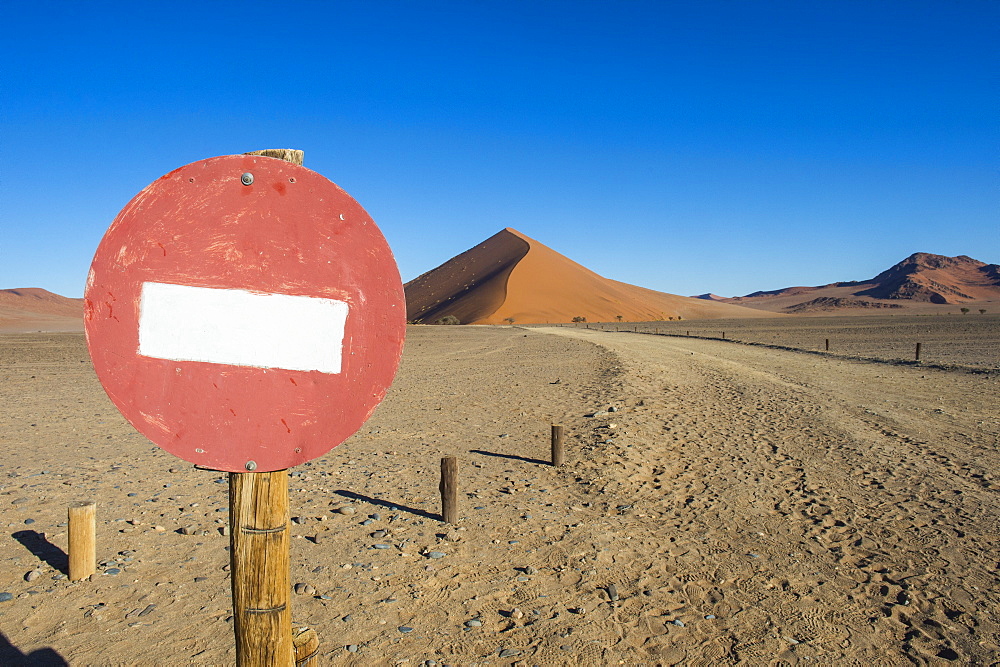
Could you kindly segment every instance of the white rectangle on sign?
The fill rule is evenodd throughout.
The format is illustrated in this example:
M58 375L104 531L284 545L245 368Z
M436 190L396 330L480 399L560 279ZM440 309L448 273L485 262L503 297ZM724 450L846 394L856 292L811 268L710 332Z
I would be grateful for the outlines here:
M209 288L150 282L142 285L139 319L139 355L181 361L198 361L240 366L321 372L335 374L341 371L343 340L348 310L348 303L328 298L256 293L237 289Z

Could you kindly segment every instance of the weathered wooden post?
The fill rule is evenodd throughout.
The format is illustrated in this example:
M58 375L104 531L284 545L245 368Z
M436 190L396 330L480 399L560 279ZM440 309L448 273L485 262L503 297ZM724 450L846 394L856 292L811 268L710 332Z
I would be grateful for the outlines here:
M557 467L563 465L565 461L563 431L563 425L553 424L551 427L551 461L552 465Z
M68 507L68 536L69 580L74 581L85 579L96 572L96 503L92 501L74 502Z
M915 348L915 361L920 361L921 347L921 343L917 341Z
M229 473L231 581L237 666L291 665L293 661L291 606L289 510L287 469L273 472Z
M456 457L450 456L441 458L441 478L439 488L442 501L442 518L445 523L457 523L459 518L458 501L458 461Z
M829 338L826 338L825 341L825 351L829 351L830 347L830 343Z

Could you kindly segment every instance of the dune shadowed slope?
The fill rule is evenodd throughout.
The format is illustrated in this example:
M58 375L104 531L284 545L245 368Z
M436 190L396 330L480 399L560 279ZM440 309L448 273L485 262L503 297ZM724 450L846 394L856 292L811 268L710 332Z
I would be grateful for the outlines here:
M456 317L462 324L484 324L568 322L577 317L592 321L635 321L720 318L761 317L767 314L746 308L659 292L605 278L513 229L507 228L405 285L408 320L415 323L435 323L448 316Z

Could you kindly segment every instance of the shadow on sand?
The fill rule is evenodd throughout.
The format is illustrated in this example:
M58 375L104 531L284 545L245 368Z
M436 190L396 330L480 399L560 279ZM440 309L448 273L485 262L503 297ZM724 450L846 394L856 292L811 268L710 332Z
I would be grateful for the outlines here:
M24 546L35 556L63 574L68 574L68 555L60 548L48 541L44 534L31 530L22 530L13 533L12 537Z
M469 451L470 453L502 458L520 461L528 463L550 466L552 462L544 460L515 455L492 452L478 449L474 449Z
M373 505L395 511L406 512L421 517L438 521L442 521L443 517L439 514L430 513L424 510L406 506L399 503L387 501L362 495L351 491L341 490L333 492L337 495L354 500L364 501Z
M38 649L28 654L23 653L9 641L4 634L0 631L0 664L9 667L68 667L69 663L53 649L49 648Z

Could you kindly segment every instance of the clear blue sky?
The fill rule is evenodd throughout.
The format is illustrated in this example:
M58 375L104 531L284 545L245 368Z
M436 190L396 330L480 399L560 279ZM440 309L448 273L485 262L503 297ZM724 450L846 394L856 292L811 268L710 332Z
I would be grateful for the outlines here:
M1000 262L998 159L1000 3L993 0L673 1L330 2L306 1L51 2L0 2L4 30L0 61L0 288L41 287L68 296L80 297L93 252L116 213L144 186L176 167L211 156L275 147L303 148L307 166L341 185L371 213L393 247L404 280L410 280L509 225L609 278L677 294L713 292L727 296L794 285L869 278L917 250Z

